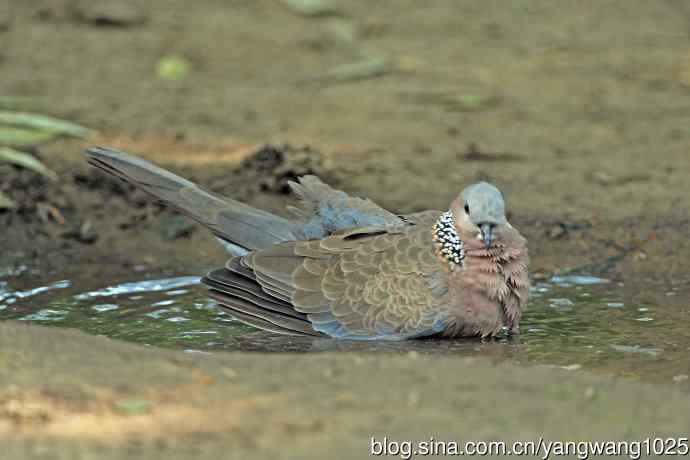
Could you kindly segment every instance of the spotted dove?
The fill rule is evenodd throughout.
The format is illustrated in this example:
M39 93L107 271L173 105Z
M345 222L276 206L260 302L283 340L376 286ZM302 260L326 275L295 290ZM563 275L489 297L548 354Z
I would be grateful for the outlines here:
M396 340L423 337L495 336L504 326L509 333L518 333L521 314L528 300L528 256L525 238L506 220L503 196L493 185L482 181L466 187L446 211L426 211L402 216L391 213L369 200L350 196L325 184L315 176L305 176L289 185L301 201L297 208L289 208L291 220L203 190L191 182L139 158L108 148L91 148L85 152L91 164L136 186L209 228L232 255L225 267L210 271L203 279L211 297L240 321L276 333L355 339Z

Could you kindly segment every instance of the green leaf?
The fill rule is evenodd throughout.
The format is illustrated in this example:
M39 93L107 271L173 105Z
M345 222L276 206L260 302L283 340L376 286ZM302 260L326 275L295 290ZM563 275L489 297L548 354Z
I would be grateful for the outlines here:
M296 14L315 17L317 16L336 15L340 14L340 12L336 6L330 1L326 0L282 0L282 3L291 11Z
M457 96L457 102L450 107L449 110L460 111L477 111L485 109L498 104L499 100L496 96L475 94L465 94Z
M124 414L129 415L143 414L151 412L153 405L152 401L144 400L121 400L113 402L113 406L116 411Z
M56 173L48 168L42 163L30 154L9 148L0 148L0 162L8 162L16 165L36 172L52 180L57 180L58 177Z
M6 195L2 192L0 190L0 209L11 209L16 208L16 203L12 200Z
M47 116L25 112L0 111L0 124L8 125L26 128L31 128L34 130L52 132L50 133L82 138L87 137L91 134L91 130L76 124L70 122Z
M20 147L30 147L42 144L58 136L55 132L13 127L4 127L0 125L0 145L4 145Z
M157 63L156 70L157 77L163 80L183 80L187 78L191 70L191 63L183 56L174 54L161 57Z

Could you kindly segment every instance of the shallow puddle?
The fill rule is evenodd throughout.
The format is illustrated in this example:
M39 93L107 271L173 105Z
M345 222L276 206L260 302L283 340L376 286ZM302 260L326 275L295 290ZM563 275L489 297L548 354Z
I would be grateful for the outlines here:
M0 319L11 319L52 326L77 328L89 333L155 346L183 349L191 353L221 350L263 352L356 351L411 352L429 354L438 353L488 357L516 362L560 366L573 370L581 369L654 381L683 382L690 373L690 338L687 282L656 284L638 281L629 285L587 276L555 277L545 282L536 282L532 289L530 305L521 324L522 334L518 337L488 341L470 340L421 340L405 342L345 342L332 340L281 336L263 332L238 323L209 300L198 276L181 276L134 280L131 274L105 282L56 279L40 282L40 277L21 268L0 272Z

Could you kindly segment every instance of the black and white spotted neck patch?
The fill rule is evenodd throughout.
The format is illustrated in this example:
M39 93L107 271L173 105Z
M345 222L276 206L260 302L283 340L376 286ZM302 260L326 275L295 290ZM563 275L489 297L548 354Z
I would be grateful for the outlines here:
M451 271L458 265L462 266L462 262L465 257L464 248L464 243L459 237L454 225L454 219L452 213L449 211L442 214L436 222L432 231L434 240L438 246L440 254L448 261Z

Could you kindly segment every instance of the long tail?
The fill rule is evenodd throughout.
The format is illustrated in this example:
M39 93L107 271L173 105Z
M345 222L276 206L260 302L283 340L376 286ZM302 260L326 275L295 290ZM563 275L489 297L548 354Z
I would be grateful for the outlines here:
M85 153L90 164L102 170L136 186L164 203L192 218L208 228L239 255L243 252L266 247L284 241L294 240L293 225L286 219L228 198L221 197L206 191L189 181L142 159L117 150L101 147L89 148Z

